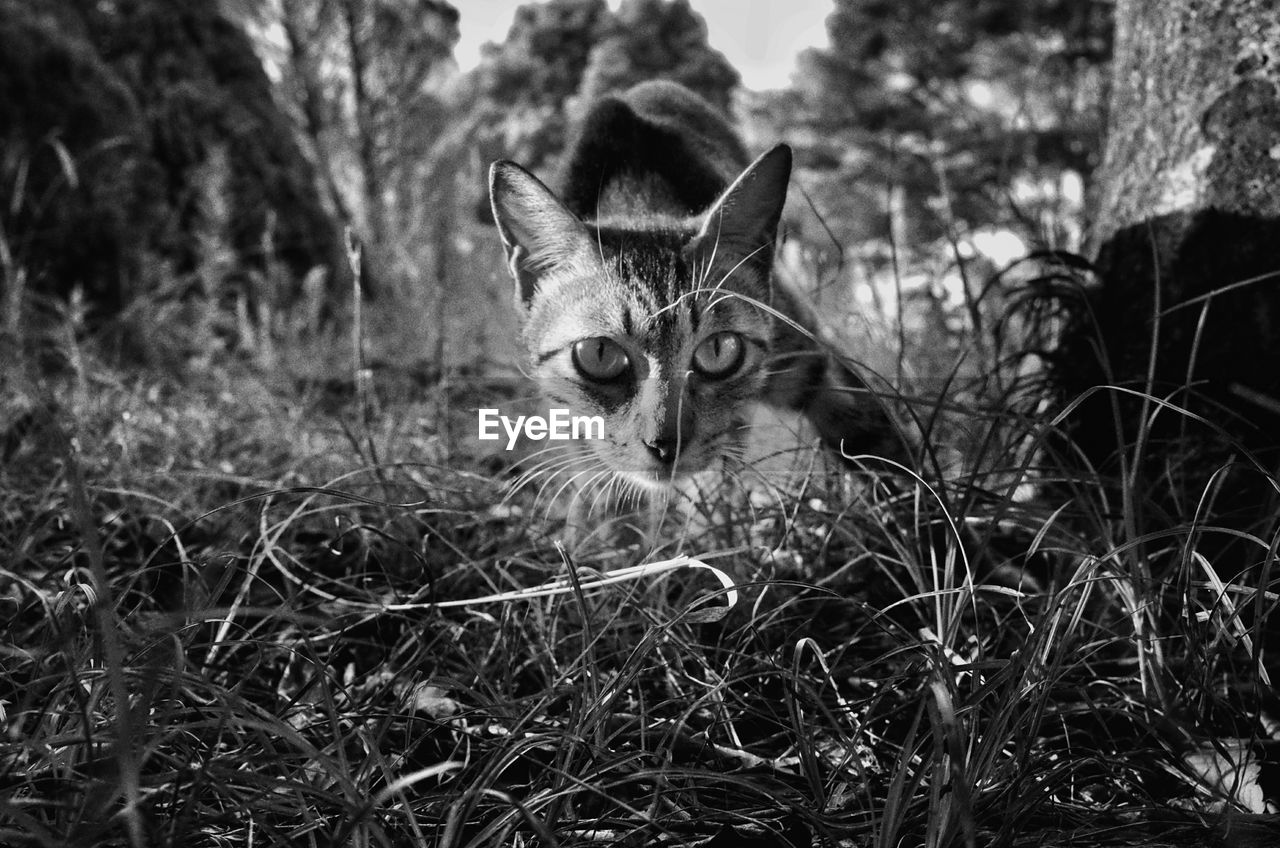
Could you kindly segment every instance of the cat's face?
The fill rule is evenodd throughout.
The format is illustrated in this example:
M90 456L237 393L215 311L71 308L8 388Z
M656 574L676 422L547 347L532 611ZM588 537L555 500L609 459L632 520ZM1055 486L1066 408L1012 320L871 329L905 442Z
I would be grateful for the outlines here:
M773 239L790 165L776 154L767 154L747 171L706 214L690 220L656 216L584 224L532 176L507 162L493 169L493 203L516 285L529 368L552 405L568 409L572 415L601 416L605 438L578 442L557 470L589 480L614 478L641 489L660 489L740 453L750 409L764 391L773 335L769 275Z
M748 408L762 393L772 328L767 314L737 294L761 295L754 269L742 268L718 286L723 270L718 263L711 267L682 254L689 238L677 231L666 233L600 232L600 249L588 272L551 278L529 305L524 331L530 366L548 400L576 414L602 416L605 438L584 443L604 467L645 488L668 485L674 477L700 472L737 451L742 442Z

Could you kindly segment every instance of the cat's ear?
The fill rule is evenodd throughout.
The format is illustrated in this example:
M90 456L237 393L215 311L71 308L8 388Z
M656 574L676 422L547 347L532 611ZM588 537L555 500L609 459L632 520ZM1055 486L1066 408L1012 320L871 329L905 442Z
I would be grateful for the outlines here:
M506 253L509 270L515 282L518 300L527 305L534 294L540 276L560 266L590 258L594 245L586 226L540 180L511 161L497 161L490 168L490 197L493 213Z
M702 249L707 251L727 248L739 255L758 255L767 260L771 255L771 249L785 202L792 161L791 149L786 144L779 144L755 160L724 192L704 215L697 241Z

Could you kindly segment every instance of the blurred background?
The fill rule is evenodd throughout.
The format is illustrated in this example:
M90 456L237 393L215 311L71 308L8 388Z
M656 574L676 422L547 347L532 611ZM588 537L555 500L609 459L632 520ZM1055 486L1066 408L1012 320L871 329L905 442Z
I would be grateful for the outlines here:
M784 139L797 151L780 273L811 296L866 363L898 380L946 372L1015 279L994 274L1035 250L1077 251L1101 147L1113 4L1102 0L818 0L782 3L717 0L466 0L224 0L197 4L168 0L0 0L0 258L9 349L46 321L102 337L123 362L198 365L230 353L304 380L344 371L356 317L368 364L430 382L511 368L516 359L514 313L484 190L489 162L510 157L548 178L575 117L591 99L651 77L678 80L733 115L754 151Z

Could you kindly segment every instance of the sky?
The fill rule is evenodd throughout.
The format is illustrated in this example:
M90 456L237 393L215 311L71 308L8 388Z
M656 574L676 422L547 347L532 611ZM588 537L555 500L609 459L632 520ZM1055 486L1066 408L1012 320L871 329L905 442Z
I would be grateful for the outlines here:
M795 68L796 54L806 47L825 45L827 41L824 22L833 5L832 0L690 0L691 6L706 19L711 46L721 51L741 74L745 87L759 90L786 87ZM468 69L478 63L480 43L504 40L516 8L530 0L453 0L461 14L461 39L455 51L461 68ZM618 0L609 0L616 9Z

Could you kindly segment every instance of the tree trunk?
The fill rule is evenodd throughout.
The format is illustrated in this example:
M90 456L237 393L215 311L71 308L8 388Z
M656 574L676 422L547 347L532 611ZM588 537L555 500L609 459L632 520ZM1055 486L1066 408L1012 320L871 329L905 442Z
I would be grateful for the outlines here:
M297 75L301 92L301 107L304 118L304 132L311 145L324 192L335 216L345 228L352 224L352 216L338 187L334 175L337 159L327 138L331 128L327 119L325 99L313 34L308 34L301 0L283 0L280 18L294 71Z
M1280 80L1280 11L1275 0L1119 0L1109 128L1093 235L1100 245L1119 231L1161 216L1210 208L1252 216L1280 216L1280 162L1277 84Z
M369 85L370 58L366 51L366 33L364 0L344 0L343 7L347 33L351 80L355 114L355 130L357 137L357 152L364 192L366 240L365 261L368 266L375 269L379 278L387 242L387 232L384 211L383 181L378 156L378 145Z
M1093 229L1101 285L1087 296L1087 306L1057 353L1056 372L1068 401L1098 386L1122 387L1092 393L1068 421L1070 437L1090 466L1118 484L1128 515L1165 511L1171 528L1209 507L1214 525L1257 532L1269 542L1277 512L1271 478L1280 460L1280 20L1274 0L1119 0L1109 130ZM1231 562L1239 567L1262 560L1265 549L1236 542ZM1220 533L1203 551L1226 552L1228 535Z

